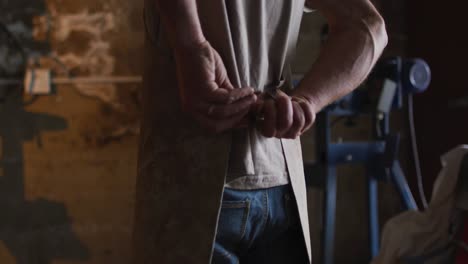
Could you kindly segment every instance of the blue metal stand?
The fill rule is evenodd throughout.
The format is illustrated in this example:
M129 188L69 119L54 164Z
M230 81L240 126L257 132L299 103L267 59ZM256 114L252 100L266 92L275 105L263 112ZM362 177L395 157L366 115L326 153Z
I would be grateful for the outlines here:
M377 256L379 249L378 189L378 181L392 182L398 191L407 210L419 210L409 188L398 160L399 135L391 135L389 127L389 116L392 109L401 109L404 94L420 93L426 90L430 84L431 74L430 69L426 62L420 59L403 59L399 56L378 62L368 80L368 85L374 86L372 81L379 80L384 81L378 103L373 101L376 90L372 86L372 92L359 89L339 100L318 114L316 122L317 163L312 164L305 162L305 173L308 186L318 186L324 189L324 206L322 244L322 264L333 264L334 253L335 219L337 188L336 166L347 163L362 164L366 168L368 199L369 238L371 257ZM331 116L348 117L357 115L366 115L371 116L375 130L372 141L364 142L331 143Z
M321 186L324 190L324 207L322 243L322 264L334 264L334 248L337 183L336 167L341 164L362 164L366 167L367 175L367 180L369 219L369 235L371 258L377 256L379 248L378 190L378 180L392 181L401 196L406 209L417 210L418 209L397 159L399 136L389 136L388 121L385 116L379 123L382 134L375 141L363 142L331 143L331 136L330 119L333 113L332 111L324 111L318 115L316 125L317 129L316 133L317 151L318 162L314 164L305 163L306 177L309 186Z
M372 175L367 175L368 181L368 196L369 218L369 234L370 250L372 258L377 256L379 247L379 230L378 207L378 184L377 179L371 176Z

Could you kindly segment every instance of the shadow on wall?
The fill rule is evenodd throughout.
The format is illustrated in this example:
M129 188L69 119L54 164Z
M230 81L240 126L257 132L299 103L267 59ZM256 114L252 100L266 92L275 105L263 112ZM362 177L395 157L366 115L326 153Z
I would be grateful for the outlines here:
M29 264L33 263L50 264L52 260L59 259L85 260L89 258L88 251L72 231L71 223L64 205L60 203L43 199L26 202L24 192L24 182L22 141L36 139L40 146L40 132L63 130L67 128L67 124L65 120L59 117L36 113L25 112L23 108L23 99L21 93L14 93L9 95L6 101L0 103L0 139L1 145L0 154L0 168L2 172L0 176L0 239L15 258L18 264Z
M66 120L60 117L37 113L25 112L21 87L0 87L0 142L0 240L10 252L18 264L30 264L34 263L49 264L58 259L67 260L89 260L89 254L88 250L73 232L71 222L66 208L62 203L41 199L30 201L25 200L24 187L23 155L22 142L35 139L41 145L40 136L41 132L64 130L67 126ZM32 18L36 15L43 15L45 11L45 4L41 1L20 0L14 1L0 0L0 21L11 33L16 39L17 43L11 40L11 36L5 36L5 31L0 34L0 72L0 78L16 77L21 76L24 69L25 59L24 53L38 53L49 52L46 43L36 43L32 36ZM14 52L18 53L19 48L22 55L15 57ZM22 47L13 47L20 43Z

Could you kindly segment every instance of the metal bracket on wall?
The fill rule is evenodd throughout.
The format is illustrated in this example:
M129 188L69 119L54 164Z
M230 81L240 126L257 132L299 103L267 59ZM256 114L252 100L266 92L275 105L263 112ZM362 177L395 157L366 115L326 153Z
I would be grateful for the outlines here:
M106 84L138 84L142 83L143 79L141 76L98 76L76 77L52 77L47 69L42 69L38 70L28 70L24 80L16 79L0 79L0 86L24 86L25 93L34 95L41 94L49 94L51 90L50 85L62 85L85 84L89 85Z

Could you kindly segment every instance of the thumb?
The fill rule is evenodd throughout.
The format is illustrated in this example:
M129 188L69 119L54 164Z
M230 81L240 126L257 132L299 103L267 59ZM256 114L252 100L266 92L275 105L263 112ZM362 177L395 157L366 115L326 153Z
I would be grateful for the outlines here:
M217 51L213 48L212 47L213 57L214 55L215 69L215 82L218 84L219 88L223 88L227 90L234 90L234 87L231 82L227 73L227 71L224 63L221 57Z
M226 75L223 82L220 84L220 88L223 88L229 90L233 90L235 89L227 75L226 73Z

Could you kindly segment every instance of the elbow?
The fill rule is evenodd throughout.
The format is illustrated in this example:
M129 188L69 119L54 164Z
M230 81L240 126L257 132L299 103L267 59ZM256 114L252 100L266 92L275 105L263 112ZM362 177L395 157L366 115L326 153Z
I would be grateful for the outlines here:
M370 37L372 42L375 54L374 55L379 58L388 43L388 37L385 22L383 18L375 9L371 9L366 15L361 16L359 25L360 31L364 33Z
M381 55L388 43L388 37L385 22L382 16L373 8L368 7L360 9L354 13L349 12L334 21L334 26L336 31L347 32L364 40L368 40L368 43L372 45L375 53L374 55L378 57Z
M371 15L372 16L368 19L367 26L369 31L372 36L374 43L375 47L375 51L379 53L379 56L383 51L388 43L388 36L384 19L381 16L381 15L376 12L375 14Z
M369 40L370 37L376 52L382 53L388 42L388 37L384 20L377 9L367 0L358 0L354 1L333 1L327 5L318 6L318 10L322 10L328 21L330 26L330 30L336 32L353 34L356 37Z

